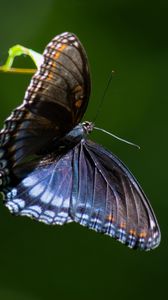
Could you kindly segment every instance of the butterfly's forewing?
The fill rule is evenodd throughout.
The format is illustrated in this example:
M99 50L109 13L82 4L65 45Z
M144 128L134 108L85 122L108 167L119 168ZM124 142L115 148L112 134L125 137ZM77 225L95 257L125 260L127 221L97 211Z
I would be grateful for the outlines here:
M129 247L147 249L155 248L160 243L160 232L158 224L150 204L142 190L133 176L120 160L118 159L111 153L100 146L90 141L82 140L80 146L75 148L73 162L73 187L71 213L73 219L83 225L100 232L104 233L113 237L128 245Z
M86 109L90 93L90 78L86 54L84 49L77 37L71 33L63 33L63 34L56 36L47 46L43 54L44 61L40 68L34 76L26 93L25 100L25 105L30 111L36 115L44 117L50 120L53 124L57 132L56 136L64 135L64 134L72 129L81 119Z
M49 152L52 147L52 139L56 140L63 136L75 126L81 119L86 109L90 92L90 81L87 58L85 51L77 37L71 33L64 33L57 36L49 43L44 52L44 61L33 77L26 92L23 104L15 110L6 121L4 128L0 134L0 152L1 164L7 164L0 172L3 183L5 185L8 179L7 173L10 169L15 176L15 167L23 161L32 159L32 156L44 153Z

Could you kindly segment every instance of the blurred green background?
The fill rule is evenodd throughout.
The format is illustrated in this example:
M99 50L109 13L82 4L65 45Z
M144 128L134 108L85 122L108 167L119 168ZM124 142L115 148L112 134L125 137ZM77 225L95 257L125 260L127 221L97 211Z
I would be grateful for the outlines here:
M85 119L93 120L106 85L111 68L116 71L95 125L108 130L140 145L140 151L99 132L93 132L92 138L112 151L126 163L140 182L149 198L156 213L162 232L162 241L160 247L150 252L133 251L110 238L96 233L76 224L50 227L23 217L13 217L0 202L0 299L6 300L73 299L133 299L159 299L166 298L168 293L168 200L167 183L168 179L167 164L167 118L168 104L167 100L168 42L168 1L160 1L106 0L102 1L94 0L71 0L57 1L51 0L7 1L1 0L0 37L0 64L4 63L8 48L13 45L18 43L42 53L47 43L57 34L66 31L74 32L79 37L87 51L91 68L92 78L92 93ZM16 106L22 102L23 96L30 79L29 75L0 74L0 122L2 126L4 120ZM29 59L23 57L16 60L15 66L32 67L32 63Z

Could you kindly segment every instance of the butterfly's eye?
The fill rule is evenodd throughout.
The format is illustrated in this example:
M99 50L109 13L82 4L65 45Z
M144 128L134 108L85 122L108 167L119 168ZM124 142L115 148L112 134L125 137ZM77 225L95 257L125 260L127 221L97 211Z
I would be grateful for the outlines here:
M86 134L87 134L91 133L94 127L94 124L92 122L86 121L82 123L82 126Z

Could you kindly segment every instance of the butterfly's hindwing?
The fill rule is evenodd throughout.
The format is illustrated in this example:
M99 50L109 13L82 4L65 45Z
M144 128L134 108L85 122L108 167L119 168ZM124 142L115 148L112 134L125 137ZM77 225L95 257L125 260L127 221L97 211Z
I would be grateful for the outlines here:
M76 151L74 162L74 172L73 176L76 180L73 185L72 203L71 212L73 219L81 224L111 236L126 244L132 248L150 249L156 247L160 241L160 232L158 224L148 200L147 199L142 190L133 176L123 164L120 160L119 160L111 153L100 146L88 140L83 140L80 145L73 151Z
M121 161L117 159L114 155L100 146L88 140L82 139L79 143L60 157L54 154L48 159L39 162L31 173L30 173L14 188L7 194L6 206L15 214L20 215L26 215L48 224L62 224L73 220L81 224L97 231L111 236L132 248L139 248L147 250L155 247L159 244L160 238L160 231L155 217L151 207L146 197L135 179Z
M71 220L69 213L70 202L70 198L72 187L72 168L71 164L72 158L72 153L71 151L59 159L55 159L54 155L44 161L40 161L32 172L25 177L16 187L11 189L11 191L7 193L7 198L4 204L9 208L11 212L17 215L24 215L29 216L39 221L49 224L62 224L66 222L70 222Z

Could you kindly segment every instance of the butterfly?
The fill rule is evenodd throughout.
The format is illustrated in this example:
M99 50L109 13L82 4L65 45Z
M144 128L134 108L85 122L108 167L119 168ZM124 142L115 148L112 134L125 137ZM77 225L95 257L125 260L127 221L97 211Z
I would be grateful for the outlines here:
M47 224L62 224L74 221L98 232L111 236L132 248L138 248L148 250L157 247L160 242L160 229L150 203L136 180L125 165L112 153L87 138L88 134L93 130L94 126L91 122L80 123L88 104L91 86L87 56L79 39L72 33L65 32L52 39L45 49L43 55L44 60L39 68L32 78L27 90L22 104L13 111L10 117L6 119L4 126L0 133L0 189L3 195L5 205L13 214L27 216Z

